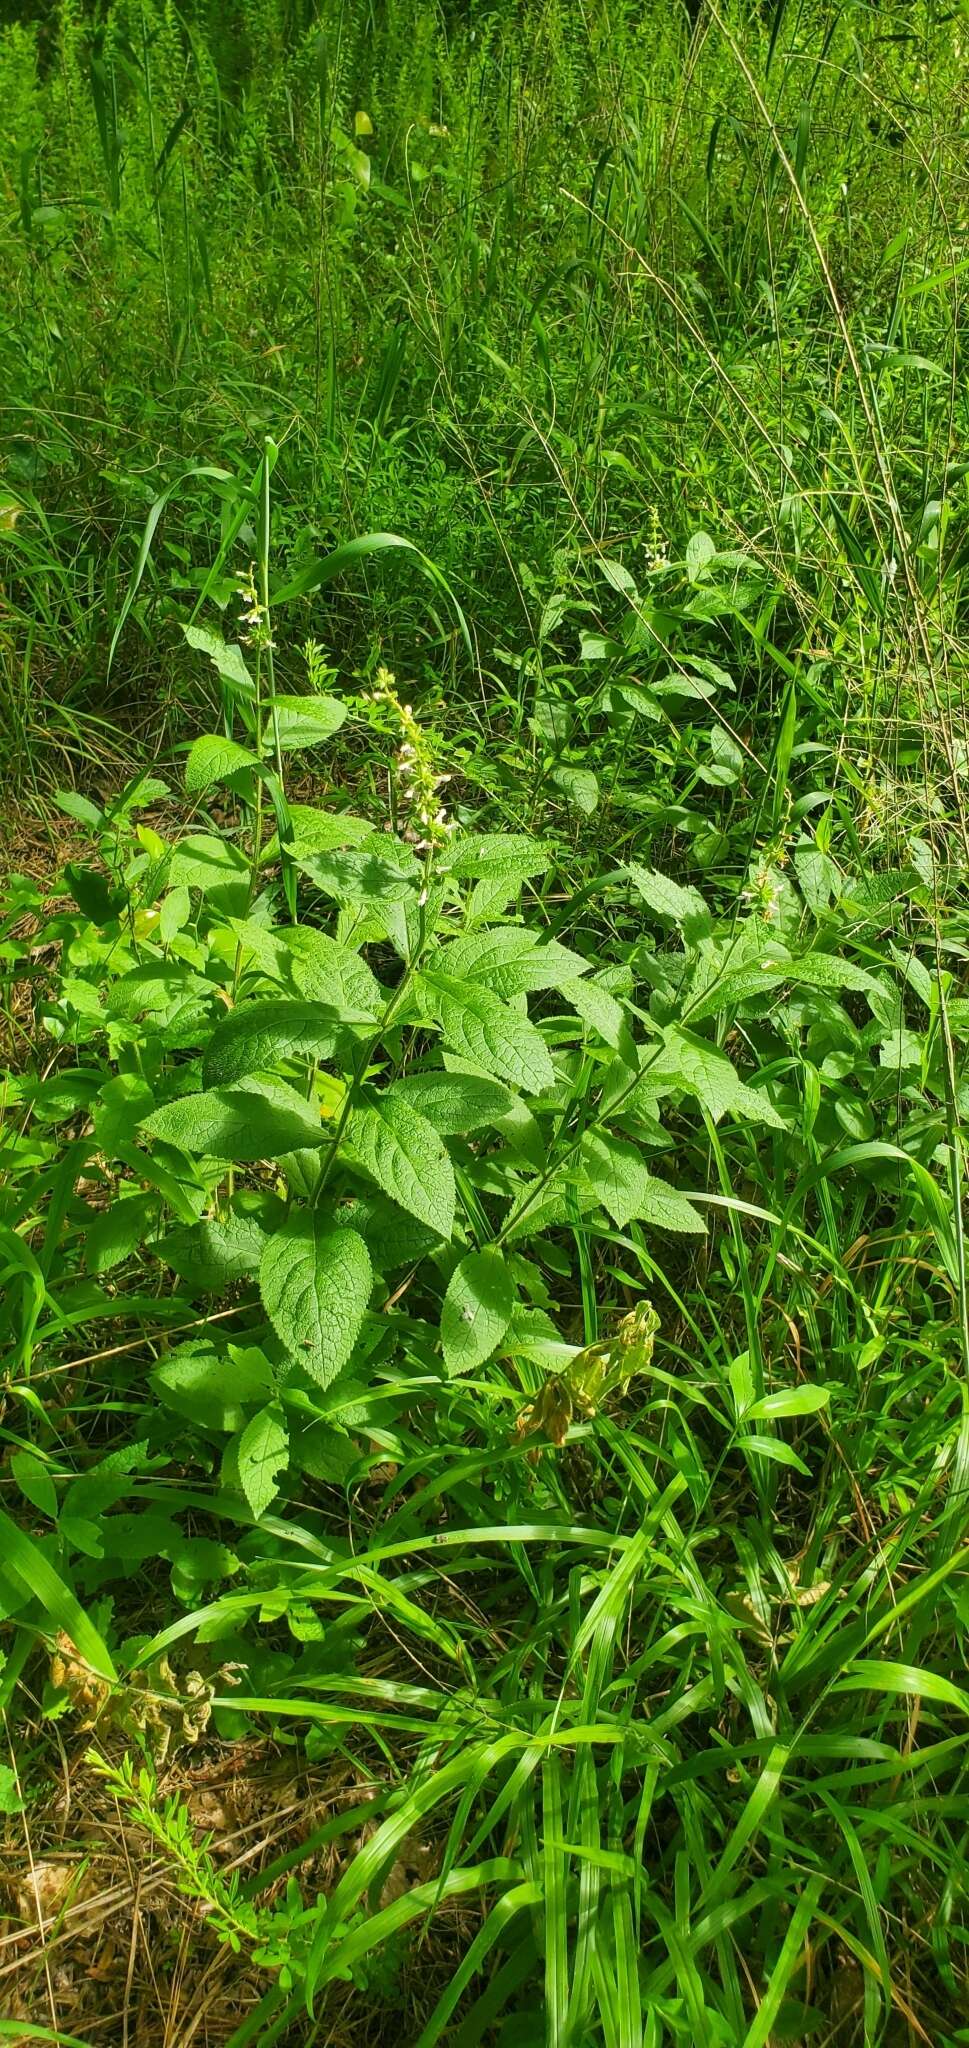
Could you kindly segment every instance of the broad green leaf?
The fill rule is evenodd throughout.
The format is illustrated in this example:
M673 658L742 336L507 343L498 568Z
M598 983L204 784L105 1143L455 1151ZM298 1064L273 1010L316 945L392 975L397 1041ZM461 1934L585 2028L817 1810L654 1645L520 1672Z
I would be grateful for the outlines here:
M369 841L349 849L296 857L297 864L319 889L342 904L352 905L401 903L412 897L416 900L422 883L423 870L413 851L386 835L372 833Z
M452 842L447 864L451 873L461 879L503 879L507 876L524 879L543 873L551 863L551 851L538 840L529 835L463 833Z
M169 889L162 899L159 908L158 936L163 945L168 946L189 922L191 915L191 900L188 888L183 884L176 888Z
M212 1089L183 1097L153 1112L140 1126L143 1133L187 1152L242 1162L280 1158L292 1151L328 1142L329 1135L322 1127L318 1108L283 1082L255 1081L235 1087Z
M558 987L588 973L589 964L581 956L553 940L545 941L522 925L502 925L488 931L465 933L435 952L428 966L469 981L482 982L503 1000L520 993Z
M581 1157L583 1169L597 1196L620 1230L635 1218L675 1230L701 1234L707 1229L704 1219L684 1195L649 1172L640 1153L634 1145L607 1132L588 1132L582 1140Z
M124 1198L115 1199L91 1218L84 1231L84 1257L87 1270L91 1275L108 1271L135 1252L155 1230L160 1207L157 1195L138 1190Z
M638 892L650 909L657 915L672 920L691 941L702 936L711 929L711 916L703 897L695 888L682 886L658 871L644 868L635 861L627 864L627 870Z
M439 1134L423 1115L400 1094L362 1089L348 1120L346 1136L349 1149L382 1191L444 1239L450 1239L454 1217L455 1189L452 1165Z
M266 1312L291 1358L323 1386L330 1384L351 1357L373 1287L371 1261L363 1238L353 1229L334 1227L314 1212L295 1211L266 1244L260 1268L260 1287Z
M277 1474L287 1465L289 1437L282 1411L276 1403L260 1410L247 1424L236 1445L236 1465L240 1485L253 1515L258 1519L270 1505L278 1492Z
M589 976L583 979L565 978L558 984L561 994L585 1024L625 1059L632 1061L635 1069L635 1049L626 1012L614 995L596 978Z
M105 1010L109 1017L146 1018L162 1023L173 1016L193 998L209 999L212 992L203 977L179 962L165 962L159 959L138 966L119 976L109 987ZM133 1087L135 1076L116 1076L115 1081L124 1080ZM131 1121L129 1116L126 1129L130 1132ZM142 1081L137 1084L144 1090L146 1084ZM108 1096L109 1083L104 1092Z
M23 1496L29 1503L50 1520L56 1521L58 1512L58 1499L53 1479L46 1463L30 1451L19 1449L12 1452L10 1458L10 1469Z
M806 1385L779 1391L757 1400L747 1411L745 1420L770 1418L779 1419L814 1413L827 1406L830 1400L830 1390L816 1385Z
M241 851L228 840L205 834L191 834L180 840L172 850L169 868L169 881L172 886L182 885L201 890L203 895L210 896L218 892L218 900L223 900L227 892L232 895L238 892L243 907L248 894L249 878L249 865Z
M303 858L358 844L372 836L373 826L371 822L347 812L327 812L310 805L290 804L289 809L289 828L286 835L286 845L298 862ZM279 859L280 847L278 834L274 834L264 851L263 862Z
M552 1060L539 1030L526 1018L520 1016L484 987L442 973L426 971L419 976L420 987L424 991L450 1045L492 1074L529 1093L539 1093L554 1084Z
M551 780L564 794L571 805L585 816L593 816L599 801L599 785L596 775L589 769L566 763L558 766L551 772Z
M753 1089L743 1082L728 1058L704 1041L688 1035L677 1026L667 1026L663 1032L664 1044L658 1052L650 1048L645 1056L643 1082L646 1092L653 1096L679 1089L697 1097L716 1123L726 1114L784 1129L784 1120L763 1091Z
M287 1060L299 1058L308 1062L330 1057L344 1022L367 1021L367 1013L354 1010L350 1019L317 1002L268 998L242 1003L217 1027L204 1055L203 1078L207 1087L223 1086Z
M187 1283L190 1290L218 1293L257 1270L268 1233L263 1216L234 1206L222 1216L205 1218L193 1226L170 1234L152 1247L155 1254Z
M241 771L259 770L258 757L231 739L221 735L204 735L194 742L186 760L184 778L186 793L200 794L216 783L224 782Z
M687 544L686 553L686 562L687 572L690 582L695 584L703 580L705 569L716 559L717 551L715 543L707 533L701 530L692 536Z
M687 1198L663 1179L650 1174L639 1211L640 1220L671 1230L699 1234L705 1233L707 1227L703 1217Z
M515 1107L516 1097L505 1085L483 1076L438 1070L412 1073L393 1083L391 1093L411 1104L442 1136L463 1135L491 1126Z
M265 1403L272 1392L272 1371L267 1359L257 1347L230 1346L226 1352L219 1351L210 1340L202 1339L185 1343L166 1356L150 1376L151 1386L164 1404L199 1427L226 1433L244 1427L246 1404L256 1401Z
M337 698L322 694L302 696L277 696L274 705L280 747L289 750L316 745L329 739L343 724L346 716L346 707ZM271 716L267 720L267 734L275 734Z
M855 962L836 956L817 953L793 957L775 940L766 939L763 946L761 959L720 975L708 990L691 999L689 1005L689 1021L692 1026L726 1010L734 1011L739 1004L765 991L785 986L851 990L871 996L880 994L880 985L872 975Z
M449 1283L442 1308L441 1325L442 1344L447 1372L452 1375L474 1371L491 1356L507 1330L515 1304L515 1289L507 1263L499 1251L490 1250L468 1254L456 1268Z
M382 1274L423 1259L440 1244L440 1234L413 1216L405 1213L396 1202L373 1189L356 1195L341 1196L333 1218L342 1226L354 1229L365 1239L375 1271Z
M340 1012L360 1013L376 1018L387 1001L371 970L358 954L321 931L307 927L280 927L272 935L280 970L287 969L300 994L309 1000Z
M216 668L220 676L246 698L254 698L255 692L253 680L245 664L241 649L237 643L227 643L220 635L207 628L189 624L182 627L186 640L191 647L207 655Z

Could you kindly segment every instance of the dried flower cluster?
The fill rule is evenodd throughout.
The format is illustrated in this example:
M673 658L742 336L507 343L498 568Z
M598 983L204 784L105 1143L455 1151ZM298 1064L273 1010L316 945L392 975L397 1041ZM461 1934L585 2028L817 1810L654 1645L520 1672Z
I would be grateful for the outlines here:
M388 723L398 733L400 741L394 764L398 804L407 821L407 834L421 851L430 851L443 845L454 826L437 794L450 778L436 773L433 749L410 704L403 703L397 691L394 676L382 666L377 673L372 698L374 706L387 717Z

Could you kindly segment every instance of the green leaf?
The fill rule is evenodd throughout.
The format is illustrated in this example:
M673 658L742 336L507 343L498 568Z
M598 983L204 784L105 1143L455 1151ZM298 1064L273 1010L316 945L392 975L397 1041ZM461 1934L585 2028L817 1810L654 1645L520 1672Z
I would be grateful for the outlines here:
M140 1128L148 1136L175 1146L184 1152L243 1162L281 1158L289 1152L326 1143L330 1135L321 1128L319 1109L282 1081L249 1083L190 1094L160 1108L142 1121Z
M345 905L395 904L416 896L422 883L423 869L410 849L384 834L372 833L369 841L350 849L296 857L298 865L321 891Z
M272 1371L266 1356L256 1347L230 1346L224 1354L208 1340L202 1339L185 1343L169 1354L150 1376L150 1382L160 1401L198 1427L226 1433L244 1427L246 1404L255 1401L265 1402L272 1392Z
M317 1002L268 998L242 1003L216 1029L204 1055L203 1078L207 1087L229 1084L283 1061L301 1057L307 1061L322 1059L332 1055L342 1024L351 1020ZM369 1021L367 1012L353 1011L352 1021Z
M253 680L247 668L238 642L228 643L219 635L208 628L188 624L182 626L186 641L193 648L207 655L216 668L220 676L246 698L254 698L255 692Z
M236 1447L236 1462L240 1487L254 1516L259 1519L278 1493L277 1475L288 1463L288 1433L281 1410L276 1403L257 1412L245 1427Z
M764 1092L752 1089L743 1082L730 1061L706 1042L688 1035L677 1026L664 1028L664 1045L657 1055L651 1048L646 1057L643 1078L644 1091L653 1096L679 1089L698 1098L716 1123L726 1113L783 1130L785 1123Z
M847 1673L833 1685L832 1692L863 1690L884 1692L914 1698L926 1698L955 1707L969 1717L969 1691L959 1686L950 1678L922 1667L916 1667L889 1660L870 1660L860 1659L849 1665Z
M687 572L690 582L694 584L704 580L704 573L709 564L715 560L717 552L715 543L707 533L701 530L692 536L687 544L686 553L686 562Z
M52 1477L45 1463L31 1452L22 1449L13 1451L10 1458L10 1469L22 1494L28 1502L51 1521L56 1521L58 1513L58 1498Z
M0 1763L0 1816L11 1816L24 1811L24 1803L17 1789L17 1781L13 1766ZM35 2039L43 2038L43 2029L40 2035L24 2025L11 2038ZM10 2038L9 2029L0 2024L0 2038ZM57 2041L66 2037L48 2035L47 2039Z
M779 1419L815 1413L829 1404L830 1398L829 1389L815 1385L804 1386L782 1390L758 1399L747 1411L745 1420L769 1418Z
M245 1278L258 1268L268 1232L264 1220L254 1212L232 1208L220 1217L206 1218L193 1226L170 1234L152 1247L154 1253L186 1283L191 1291L221 1293L229 1285Z
M391 1093L412 1105L442 1136L463 1135L491 1126L515 1107L516 1097L505 1085L482 1076L434 1070L412 1073L392 1083Z
M322 743L331 737L343 724L346 716L346 707L336 698L323 694L314 696L277 696L274 705L280 748L291 750ZM272 718L267 720L267 737L273 732Z
M333 1227L313 1212L293 1212L267 1243L260 1267L260 1288L266 1312L292 1359L324 1387L334 1379L349 1359L358 1337L372 1287L372 1266L365 1242L353 1229Z
M551 851L538 840L529 835L463 833L452 842L447 864L451 873L460 879L523 880L546 871L551 862Z
M183 885L201 890L203 895L210 896L215 892L237 892L243 905L248 894L249 880L249 865L241 851L228 841L208 834L191 834L180 840L172 850L169 868L169 881L172 886Z
M796 1470L804 1476L811 1477L810 1469L800 1457L784 1442L776 1438L767 1437L759 1435L744 1435L737 1438L737 1447L748 1453Z
M220 735L204 735L195 741L190 750L186 761L184 779L186 792L190 794L202 793L214 784L228 781L233 775L259 768L259 758L230 738Z
M310 805L291 804L289 808L289 825L286 835L286 846L298 863L303 858L357 844L373 835L373 823L351 813L327 812ZM279 859L280 843L276 833L264 849L263 862Z
M117 1674L107 1646L74 1595L51 1565L45 1553L0 1508L0 1551L3 1572L40 1604L57 1630L64 1630L83 1657L99 1675L113 1683Z
M449 1044L487 1071L529 1093L539 1093L554 1085L554 1071L549 1051L538 1029L526 1018L520 1016L484 987L437 972L424 971L418 978Z
M288 941L292 978L300 993L310 1000L344 1013L355 1013L376 1019L385 1001L379 985L367 964L354 952L319 930L298 927L293 930L278 933L277 937Z
M407 538L390 532L373 532L362 535L342 544L325 557L316 559L302 567L280 588L271 593L271 606L290 601L327 585L367 558L388 552L404 551L414 558L415 564L447 598L455 615L469 656L474 659L473 647L465 616L449 582L435 563ZM363 157L364 152L353 152Z
M596 775L589 769L569 764L561 764L551 771L551 780L564 794L571 805L585 816L593 816L599 801L599 787Z
M544 942L522 925L502 925L486 931L466 933L436 951L428 964L432 971L438 970L466 980L483 983L504 1000L520 993L558 987L587 973L590 964L578 954L554 940Z
M140 965L119 976L110 987L105 1008L109 1017L148 1018L154 1023L162 1023L172 1018L192 999L209 999L211 992L203 978L181 963L156 960ZM139 1090L146 1093L146 1083L132 1075L117 1075L103 1090L104 1099L111 1099L111 1091L120 1096L122 1089L115 1084L125 1083L129 1096ZM131 1131L131 1115L126 1118L126 1133Z
M587 1132L582 1141L580 1157L589 1183L619 1229L623 1229L634 1217L670 1229L701 1234L707 1229L704 1219L685 1196L649 1172L638 1149L632 1144L607 1132Z
M155 1230L160 1207L157 1194L136 1190L133 1194L115 1199L86 1223L84 1235L84 1258L87 1271L93 1275L108 1271L135 1252Z
M452 1165L439 1134L421 1113L401 1095L363 1088L347 1122L346 1138L351 1152L379 1187L404 1209L445 1239L450 1239L454 1219L455 1189Z
M644 868L636 862L627 863L627 870L639 893L650 909L657 915L672 920L691 941L703 936L711 929L711 915L703 897L696 889L680 885L658 871Z
M636 1053L626 1012L615 996L596 979L590 976L584 979L563 979L559 985L561 994L585 1024L635 1068Z
M507 1330L515 1304L515 1290L509 1269L500 1252L492 1250L467 1254L456 1268L449 1283L442 1308L441 1333L446 1369L452 1375L474 1371L492 1355Z

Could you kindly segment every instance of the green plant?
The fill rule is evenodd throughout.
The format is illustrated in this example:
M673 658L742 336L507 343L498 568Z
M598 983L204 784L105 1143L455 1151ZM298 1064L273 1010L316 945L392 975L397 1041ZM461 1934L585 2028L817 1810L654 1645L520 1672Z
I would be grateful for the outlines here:
M950 984L921 963L912 935L933 894L918 852L876 892L832 857L831 824L810 833L790 805L751 867L750 895L718 915L698 889L634 860L594 878L607 917L593 942L581 906L556 908L552 850L534 835L480 832L441 802L441 759L386 671L370 696L277 695L265 568L244 594L249 650L192 626L249 741L205 735L189 748L184 781L197 802L224 788L236 814L225 828L165 837L156 810L165 788L142 779L108 809L64 799L95 836L96 858L66 871L73 898L46 925L61 962L39 1012L58 1052L46 1076L11 1075L4 1243L16 1338L4 1364L9 1401L23 1409L10 1474L50 1537L10 1529L3 1577L8 1614L62 1632L97 1676L102 1705L189 1631L249 1674L234 1694L209 1689L214 1724L229 1733L257 1715L308 1717L317 1745L417 1739L417 1756L326 1905L291 1901L278 1943L251 1914L241 1931L279 1976L272 2025L447 1898L479 1894L487 1918L421 2038L433 2041L514 1917L544 1912L545 2023L553 2039L594 2022L609 2034L613 1973L660 2026L739 2039L745 2003L725 1929L789 1891L778 1835L762 1880L742 1860L790 1768L789 1826L820 1759L841 1755L837 1694L919 1692L941 1717L968 1702L925 1638L939 1627L934 1596L961 1572L958 1499L939 1496L935 1455L961 1456L957 1384L908 1370L892 1291L906 1245L926 1248L921 1326L934 1328L962 1287L945 1049L966 1028ZM640 1862L652 1803L669 1780L688 1842L699 1819L690 1754L672 1732L725 1699L724 1684L754 1725L722 1752L742 1799L714 1865L697 1849L697 1941L686 1949ZM391 761L392 818L288 801L283 778L291 749L319 744L348 714ZM39 1400L88 1324L135 1429L72 1472ZM533 1612L506 1652L483 1663L477 1629L426 1604L427 1561L443 1551L502 1620L511 1585L486 1562L498 1550ZM76 1595L118 1587L148 1558L167 1562L180 1619L115 1643ZM399 1468L365 1547L315 1534L304 1489L351 1487L390 1454ZM898 1521L855 1578L840 1530L853 1470L891 1472L879 1512ZM429 1685L377 1678L364 1654L376 1602L424 1645ZM784 2001L811 1920L858 1944L823 1898L820 1872L795 1896L791 1935L771 1962L767 2010ZM450 1813L435 1876L367 1915L404 1837ZM875 1296L859 1285L850 1250L869 1204L893 1215ZM174 1807L158 1823L186 1884L208 1899L214 1887ZM736 1564L706 1566L725 1498L737 1503ZM705 1244L708 1216L722 1218L701 1295L687 1247ZM797 1557L773 1547L777 1518L801 1528ZM927 1463L896 1430L918 1408ZM644 1912L653 1928L644 1980L633 1928ZM811 1508L815 1472L846 1475ZM876 1393L898 1372L895 1407L882 1417ZM889 1744L877 1771L890 1788L900 1753ZM515 1850L476 1858L510 1826ZM16 889L8 929L38 900ZM331 679L311 648L310 682ZM30 961L10 939L9 972ZM278 827L265 836L263 789Z

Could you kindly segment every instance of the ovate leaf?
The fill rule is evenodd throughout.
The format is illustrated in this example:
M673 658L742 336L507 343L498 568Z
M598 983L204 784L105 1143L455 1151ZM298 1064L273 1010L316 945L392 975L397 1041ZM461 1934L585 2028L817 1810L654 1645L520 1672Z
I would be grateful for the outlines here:
M235 689L238 694L250 699L255 694L253 681L237 643L227 643L215 632L207 628L194 625L183 625L182 629L189 645L207 655L213 663L222 679Z
M315 1003L326 1005L335 1010L361 1014L375 1019L385 999L371 970L358 955L323 932L309 927L297 927L277 934L288 943L291 976L301 994Z
M450 1238L454 1218L455 1188L452 1164L438 1132L420 1111L399 1094L363 1089L349 1119L346 1134L349 1149L379 1187L404 1209L445 1239Z
M29 1503L50 1520L56 1521L58 1512L58 1499L53 1479L46 1463L30 1451L19 1449L12 1452L10 1459L10 1468L20 1490Z
M280 1406L273 1404L259 1411L244 1428L236 1447L236 1465L241 1489L254 1516L258 1519L270 1505L278 1492L277 1475L287 1465L289 1452L288 1433Z
M331 1226L313 1212L300 1211L292 1213L265 1246L260 1268L260 1290L268 1316L291 1357L324 1387L335 1378L352 1354L372 1288L372 1266L364 1240L355 1230Z
M439 972L423 972L419 981L448 1043L488 1072L527 1092L539 1093L554 1084L554 1072L548 1048L536 1027L483 987Z
M561 764L552 771L551 780L565 795L569 803L583 815L590 816L595 812L599 801L599 786L596 776L591 770L570 764Z
M483 1076L437 1070L410 1074L392 1083L392 1094L411 1104L442 1136L463 1135L491 1126L514 1108L516 1098L504 1084Z
M706 1043L671 1025L664 1030L665 1047L655 1059L651 1056L647 1060L648 1075L644 1076L651 1094L659 1094L677 1088L696 1096L716 1123L725 1114L783 1129L784 1120L763 1091L753 1089L741 1080L730 1060Z
M591 1186L616 1225L622 1230L634 1218L674 1230L702 1234L707 1229L703 1218L686 1198L664 1181L651 1174L636 1146L609 1133L588 1132L582 1140L581 1156L583 1168Z
M615 996L596 979L589 977L583 979L563 979L560 985L561 994L589 1028L620 1054L622 1058L635 1067L635 1048L626 1012Z
M519 993L557 987L588 972L589 964L578 954L554 940L543 942L524 926L509 924L482 931L463 934L438 951L429 963L430 967L466 980L483 983L504 1000Z
M200 794L216 783L224 782L241 772L259 768L259 762L256 756L233 740L221 735L204 735L195 741L190 750L185 764L185 789L188 794Z
M293 804L289 808L289 824L285 835L287 847L296 859L360 843L371 836L373 829L372 822L349 813L326 812L314 806ZM278 860L280 849L278 833L266 846L263 856L264 861Z
M710 912L701 894L695 888L682 886L658 871L644 868L639 863L628 863L627 871L644 901L655 914L673 921L689 940L693 940L703 936L711 927Z
M448 1287L442 1308L441 1331L445 1363L450 1375L476 1370L493 1353L506 1331L515 1306L515 1289L506 1263L500 1252L489 1250L468 1254L456 1268Z
M715 543L707 533L701 530L692 536L687 544L686 553L686 562L687 572L690 582L695 584L703 580L704 573L709 565L716 557L717 552Z
M192 1093L153 1112L140 1126L143 1133L187 1152L242 1162L282 1158L286 1153L327 1142L317 1107L283 1082L259 1082Z
M336 1011L317 1002L267 999L245 1002L227 1016L214 1033L205 1053L202 1075L208 1087L228 1084L292 1058L316 1060L328 1057L334 1049L343 1018ZM353 1021L366 1021L366 1012L352 1011Z
M346 716L346 707L337 699L327 695L306 696L277 696L274 706L280 746L284 751L318 744L330 738L342 725ZM267 731L273 732L272 720L267 720Z

